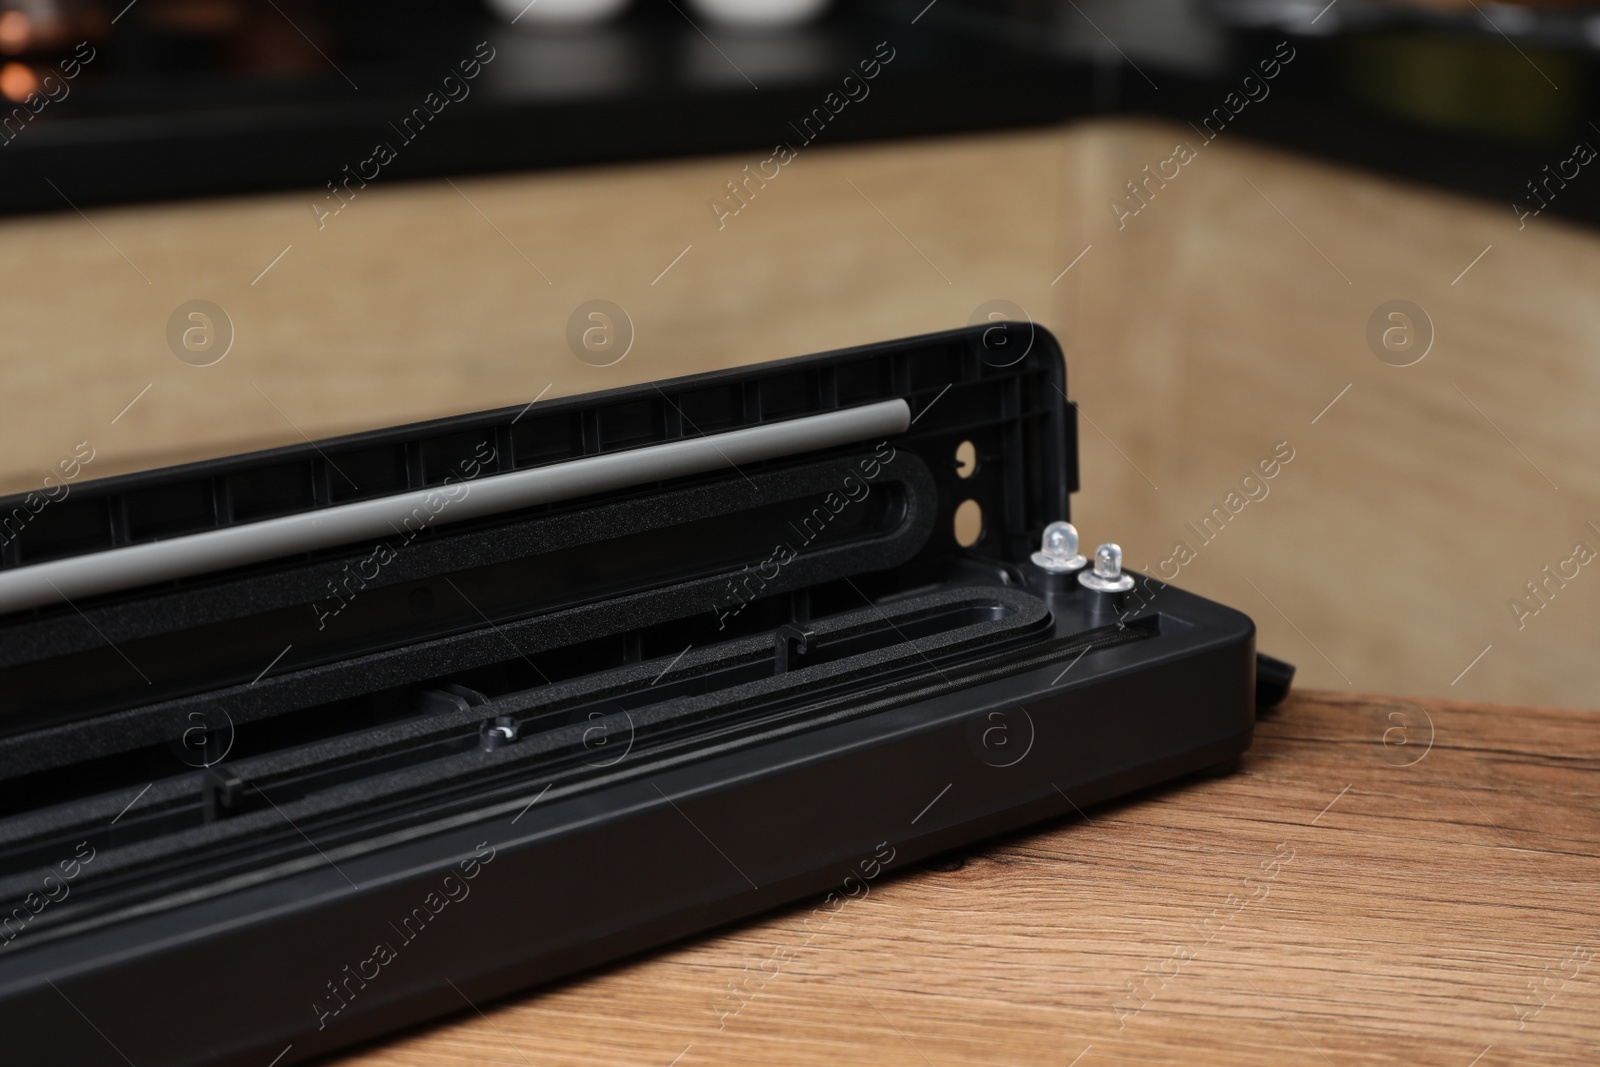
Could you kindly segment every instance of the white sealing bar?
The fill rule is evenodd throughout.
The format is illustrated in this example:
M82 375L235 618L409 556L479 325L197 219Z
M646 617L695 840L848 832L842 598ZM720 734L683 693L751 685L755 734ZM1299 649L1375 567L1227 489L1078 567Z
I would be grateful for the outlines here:
M177 579L394 534L420 508L430 515L430 525L462 521L545 503L788 456L902 432L910 425L910 408L902 398L863 406L608 454L583 457L550 466L486 476L480 479L403 493L0 571L0 613ZM448 506L428 508L448 488Z

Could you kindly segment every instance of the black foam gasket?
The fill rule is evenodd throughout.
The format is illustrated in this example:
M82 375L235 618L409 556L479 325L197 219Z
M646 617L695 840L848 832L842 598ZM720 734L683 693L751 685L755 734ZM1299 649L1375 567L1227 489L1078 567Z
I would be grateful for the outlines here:
M625 773L652 766L655 751L716 746L732 730L750 733L772 718L774 697L786 695L802 711L807 703L834 705L844 693L863 707L898 684L962 683L943 673L964 662L993 660L996 654L1033 641L1036 648L1052 630L1050 610L1032 594L997 586L940 590L881 608L874 605L816 621L811 628L820 645L887 629L914 628L917 621L956 607L993 607L994 615L910 640L895 640L869 650L700 693L677 696L625 713L631 729L645 735L669 727L692 731L693 739L640 744ZM315 830L322 850L343 844L338 826L327 822L346 812L360 812L365 837L378 806L449 786L469 788L472 807L484 803L478 782L504 788L512 781L597 778L560 757L583 744L586 731L615 724L583 722L531 731L522 741L489 751L464 752L342 783L299 799L279 798L260 810L101 851L95 861L94 880L137 884L158 874L149 865L201 856L209 879L226 879L228 848L242 848L246 866L257 871L267 860L305 851L301 829ZM591 677L517 692L475 707L459 697L454 706L422 718L353 733L314 745L230 762L217 770L251 783L269 797L298 772L332 762L366 759L506 715L516 718L648 690L669 665L680 682L715 669L772 659L773 635L763 633L684 653L675 663L636 663ZM15 849L29 840L86 835L99 841L112 814L133 821L155 817L181 803L193 806L202 775L195 773L156 783L130 807L122 797L101 795L76 804L16 817L0 823L0 847ZM0 898L35 872L0 878ZM752 720L747 709L768 712Z
M738 479L725 476L685 488L641 493L621 502L585 506L580 500L531 518L495 519L426 531L365 585L377 589L543 553L571 544L598 541L702 518L726 516L745 508L837 488L844 477L856 473L863 456L764 470ZM0 629L0 669L83 651L206 626L328 598L328 586L369 554L371 545L365 544L313 563L292 561L272 570L193 582L172 592L148 591L80 612L65 610L50 618L18 622ZM921 468L916 456L900 450L875 481L902 482L896 467L905 456Z
M224 711L233 722L242 723L462 671L505 658L508 651L526 655L695 616L727 600L729 577L761 560L730 561L714 574L488 626L138 707L51 725L0 739L0 778L28 774L171 740L189 726L189 713ZM646 530L683 522L687 517L725 515L744 502L767 503L805 497L859 469L865 457L851 457L789 467L520 522L511 526L454 535L417 548L417 558L393 585L449 569L456 574L473 565L549 551L552 546L602 540L624 530ZM899 486L903 508L889 532L851 543L800 551L761 586L764 595L799 590L839 578L899 566L915 556L932 532L939 505L934 478L917 455L901 449L881 470L877 482ZM341 562L282 573L275 583L256 577L226 586L221 597L232 608L304 602L307 590ZM199 591L186 591L114 608L108 622L134 632L182 633L194 627L186 611Z

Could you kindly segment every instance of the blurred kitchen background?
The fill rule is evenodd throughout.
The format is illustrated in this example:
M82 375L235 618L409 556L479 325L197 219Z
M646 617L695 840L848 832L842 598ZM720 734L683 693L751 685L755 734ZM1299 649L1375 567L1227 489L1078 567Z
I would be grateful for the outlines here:
M1072 515L1087 542L1120 541L1132 567L1163 574L1254 616L1262 649L1299 664L1301 684L1344 691L1600 707L1600 369L1600 5L1349 0L630 0L0 0L0 439L0 492L24 492L86 441L88 477L954 327L1000 312L1050 328L1067 350L1069 393L1080 404L1081 486ZM603 353L571 343L573 314L594 299L615 304ZM1237 513L1224 501L1273 452L1293 456Z

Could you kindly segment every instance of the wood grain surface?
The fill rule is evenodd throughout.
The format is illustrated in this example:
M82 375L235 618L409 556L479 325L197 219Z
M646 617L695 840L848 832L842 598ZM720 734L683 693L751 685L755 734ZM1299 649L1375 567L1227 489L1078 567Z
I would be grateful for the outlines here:
M690 1067L712 1064L953 1064L1390 1065L1461 1067L1600 1063L1600 735L1592 715L1547 709L1365 697L1303 692L1259 724L1255 745L1232 776L1183 782L876 880L866 893L835 907L814 899L733 929L498 1004L466 1005L455 1019L340 1060L341 1067L452 1067L476 1064Z

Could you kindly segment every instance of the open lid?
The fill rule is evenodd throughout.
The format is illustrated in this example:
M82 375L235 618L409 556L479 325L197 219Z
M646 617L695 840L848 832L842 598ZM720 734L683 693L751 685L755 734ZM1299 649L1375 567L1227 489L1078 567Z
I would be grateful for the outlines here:
M677 644L769 629L844 578L877 595L938 583L969 556L1019 560L1047 522L1068 517L1068 493L1077 487L1075 426L1056 340L1030 323L974 328L513 407L77 484L53 500L34 493L0 499L0 742L0 776L16 776L179 733L196 708L221 706L238 723L467 667L487 631L533 665L542 651L615 638L633 655L666 629ZM957 544L954 514L968 500L980 508L982 533L972 546ZM967 441L976 463L957 463Z

